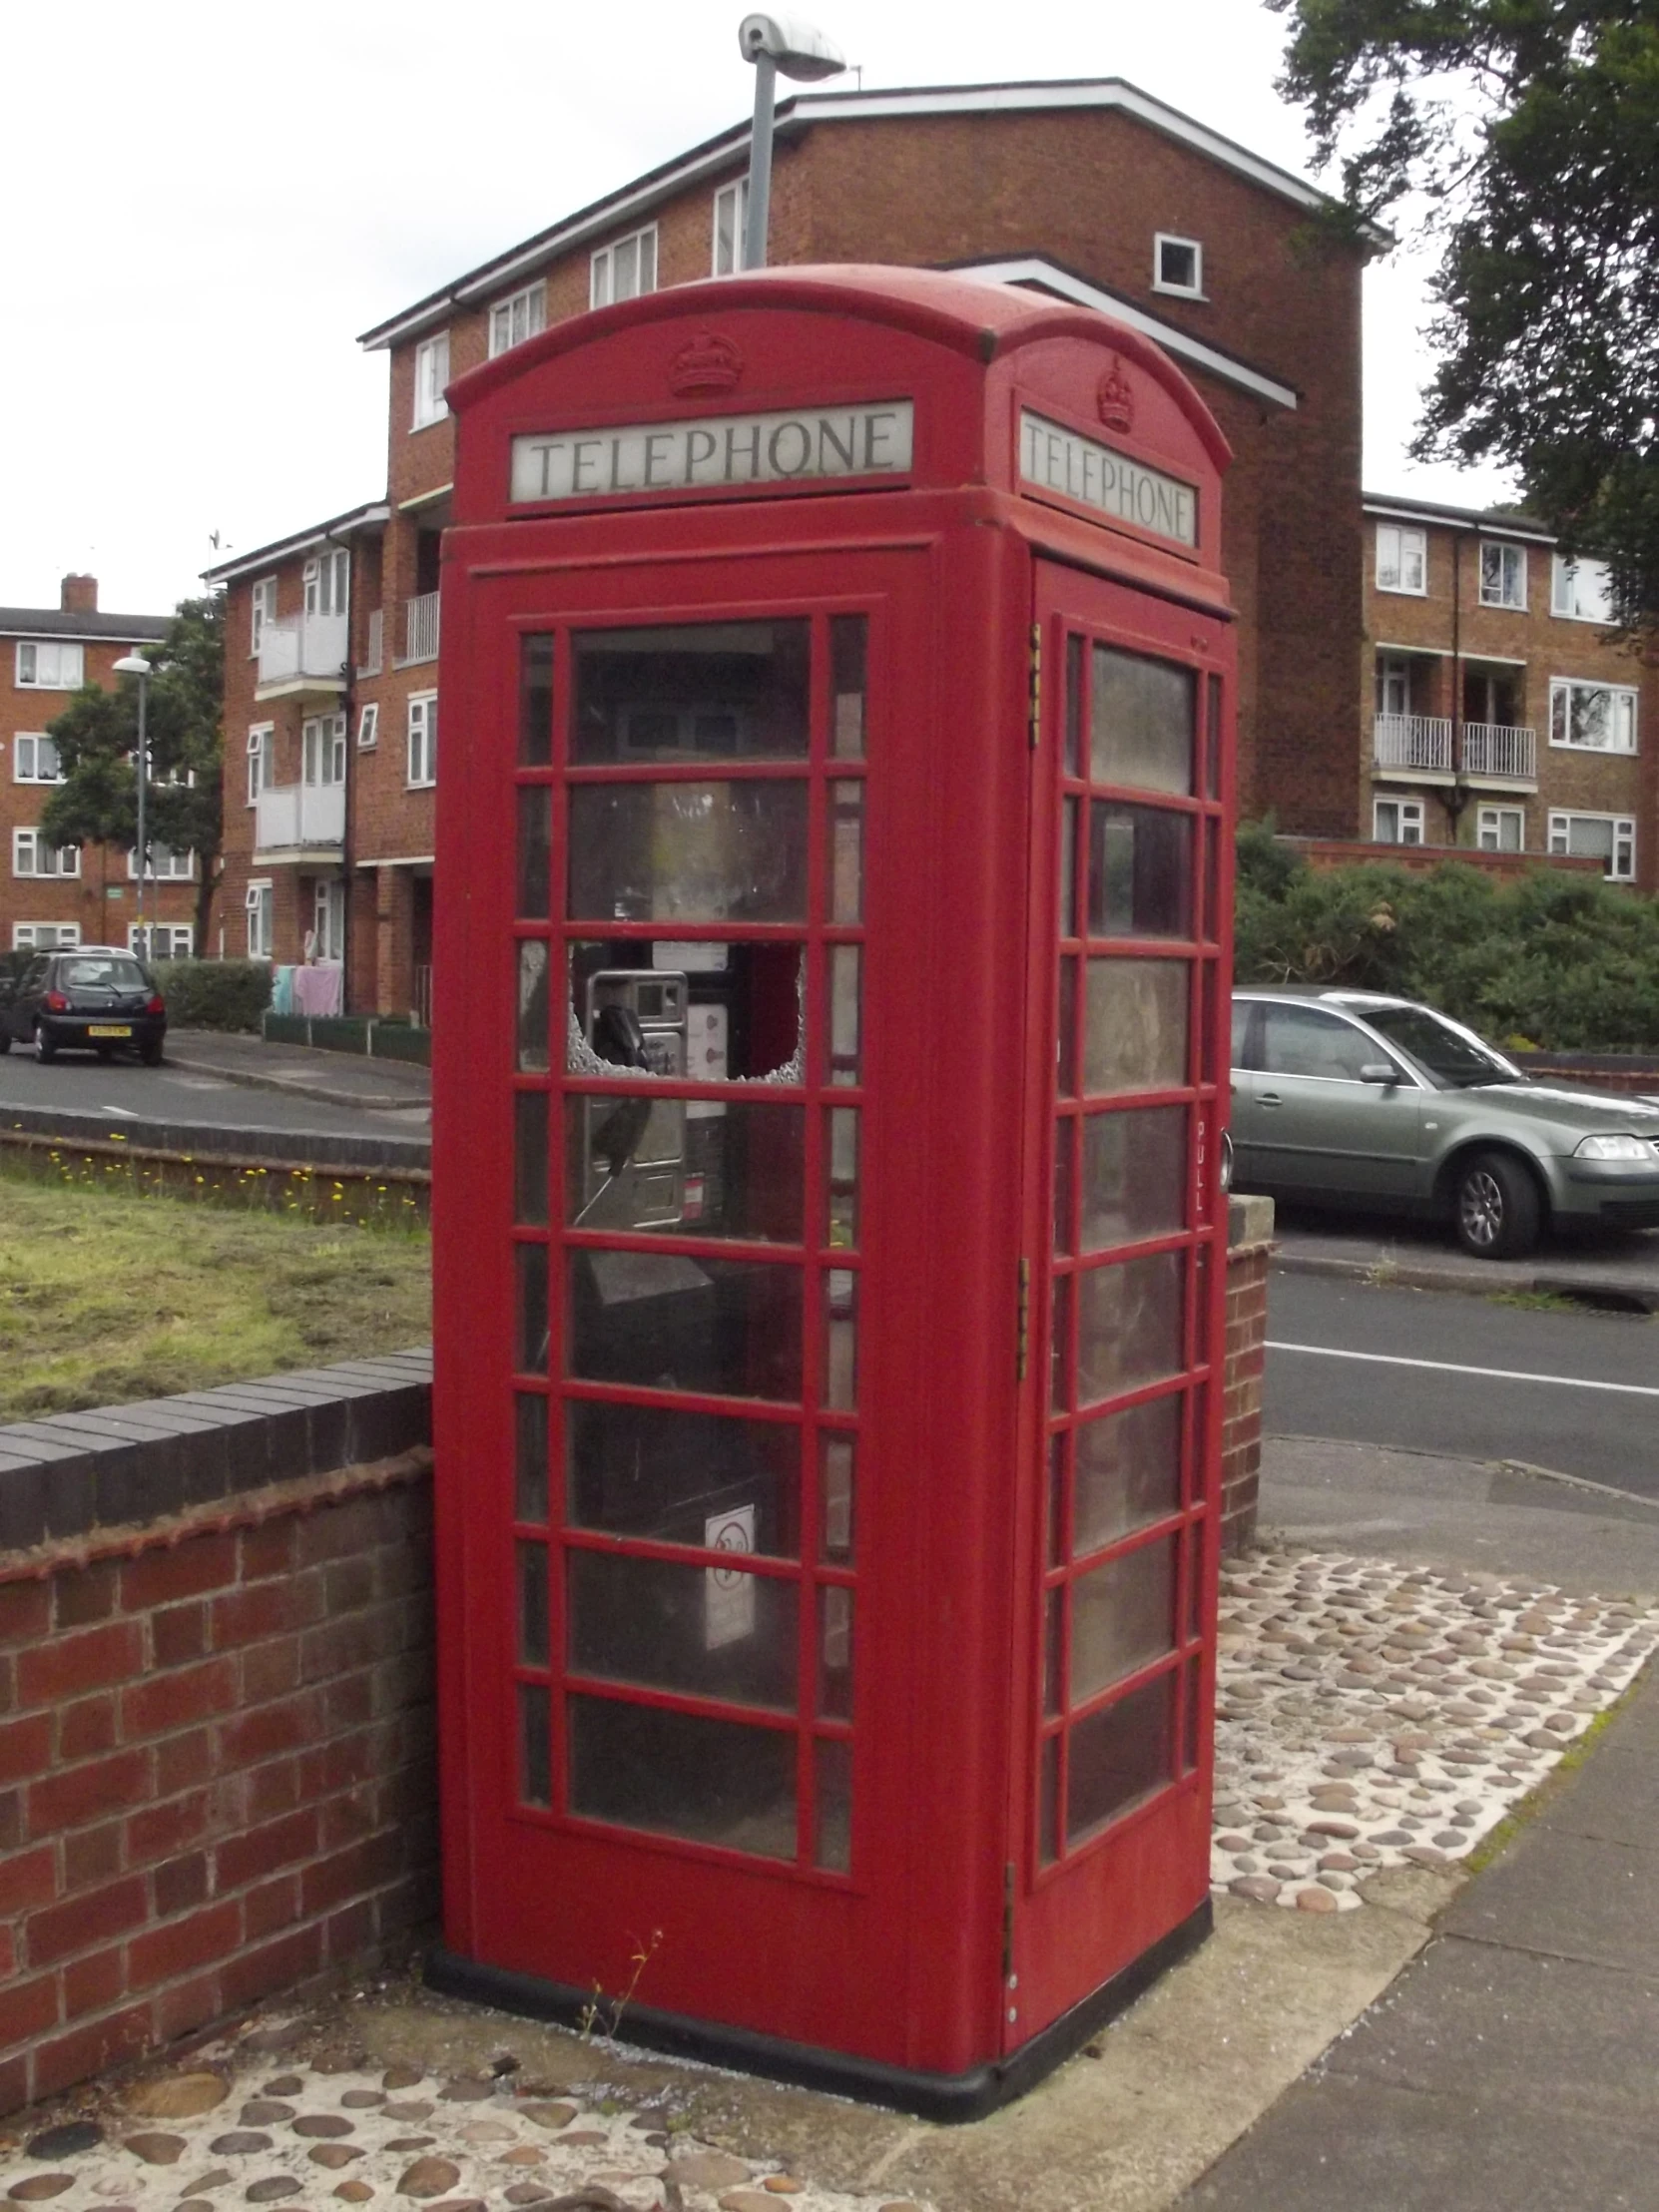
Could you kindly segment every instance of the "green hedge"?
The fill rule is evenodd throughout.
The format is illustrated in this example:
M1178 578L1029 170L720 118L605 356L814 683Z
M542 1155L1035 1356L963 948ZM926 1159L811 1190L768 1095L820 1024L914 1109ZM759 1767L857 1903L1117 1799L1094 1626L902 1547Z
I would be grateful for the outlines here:
M271 994L273 969L267 962L248 960L191 960L155 962L155 972L166 1002L171 1027L258 1033Z
M1501 1044L1561 1050L1639 1052L1659 1050L1659 902L1582 874L1540 866L1509 883L1473 866L1452 861L1422 872L1382 863L1318 869L1274 838L1270 824L1242 826L1238 841L1236 972L1239 982L1316 982L1398 992L1429 1001Z

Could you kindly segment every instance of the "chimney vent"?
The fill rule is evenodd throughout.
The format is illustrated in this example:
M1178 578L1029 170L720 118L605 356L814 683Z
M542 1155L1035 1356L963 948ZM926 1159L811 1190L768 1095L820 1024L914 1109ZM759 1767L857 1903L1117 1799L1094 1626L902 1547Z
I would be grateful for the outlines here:
M98 579L91 575L73 573L62 577L60 609L63 613L92 614L98 612Z

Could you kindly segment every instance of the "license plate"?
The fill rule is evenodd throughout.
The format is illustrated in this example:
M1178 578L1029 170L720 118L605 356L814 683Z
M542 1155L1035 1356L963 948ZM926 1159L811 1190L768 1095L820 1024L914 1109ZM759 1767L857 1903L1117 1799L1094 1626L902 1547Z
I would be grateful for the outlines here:
M133 1032L130 1025L93 1025L88 1026L87 1034L92 1037L111 1038L130 1038Z

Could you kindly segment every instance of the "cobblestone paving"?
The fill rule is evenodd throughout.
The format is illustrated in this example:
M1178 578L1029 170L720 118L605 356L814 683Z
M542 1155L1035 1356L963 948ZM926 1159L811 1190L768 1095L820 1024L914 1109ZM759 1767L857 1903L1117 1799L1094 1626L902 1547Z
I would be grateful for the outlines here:
M1494 1574L1437 1573L1348 1557L1279 1549L1225 1565L1221 1597L1213 1885L1250 1899L1319 1912L1352 1910L1364 1902L1367 1877L1398 1865L1452 1866L1495 1827L1632 1680L1659 1638L1659 1613L1634 1599L1571 1596L1545 1584Z
M329 2212L372 2205L393 2212L928 2212L910 2199L846 2195L814 2187L774 2162L746 2160L697 2141L648 2109L624 2110L608 2097L595 2107L518 2077L434 2075L412 2065L383 2067L283 2059L280 2030L262 2029L226 2051L135 2083L118 2097L30 2135L0 2141L0 2198L7 2206L51 2203L54 2212L239 2212L243 2206L274 2206L284 2212Z

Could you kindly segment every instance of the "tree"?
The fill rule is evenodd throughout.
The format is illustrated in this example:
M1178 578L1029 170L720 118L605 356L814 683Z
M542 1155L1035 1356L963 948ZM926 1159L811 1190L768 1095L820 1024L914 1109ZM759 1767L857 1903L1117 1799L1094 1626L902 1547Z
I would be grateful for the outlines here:
M153 652L147 714L146 831L149 845L196 853L198 871L195 941L199 952L205 950L220 873L223 816L221 707L224 639L224 595L210 595L181 602L163 641ZM137 835L138 680L124 677L116 693L87 685L47 728L57 749L63 778L42 811L41 830L49 842L133 849ZM108 854L105 850L102 888L107 890Z
M1343 216L1351 233L1415 195L1426 208L1423 229L1441 241L1431 337L1440 353L1412 451L1418 459L1495 460L1517 472L1528 504L1559 532L1565 549L1607 559L1620 618L1634 634L1659 635L1659 423L1652 363L1659 354L1659 11L1654 0L1267 0L1292 20L1281 92L1307 106L1320 164L1342 160Z

